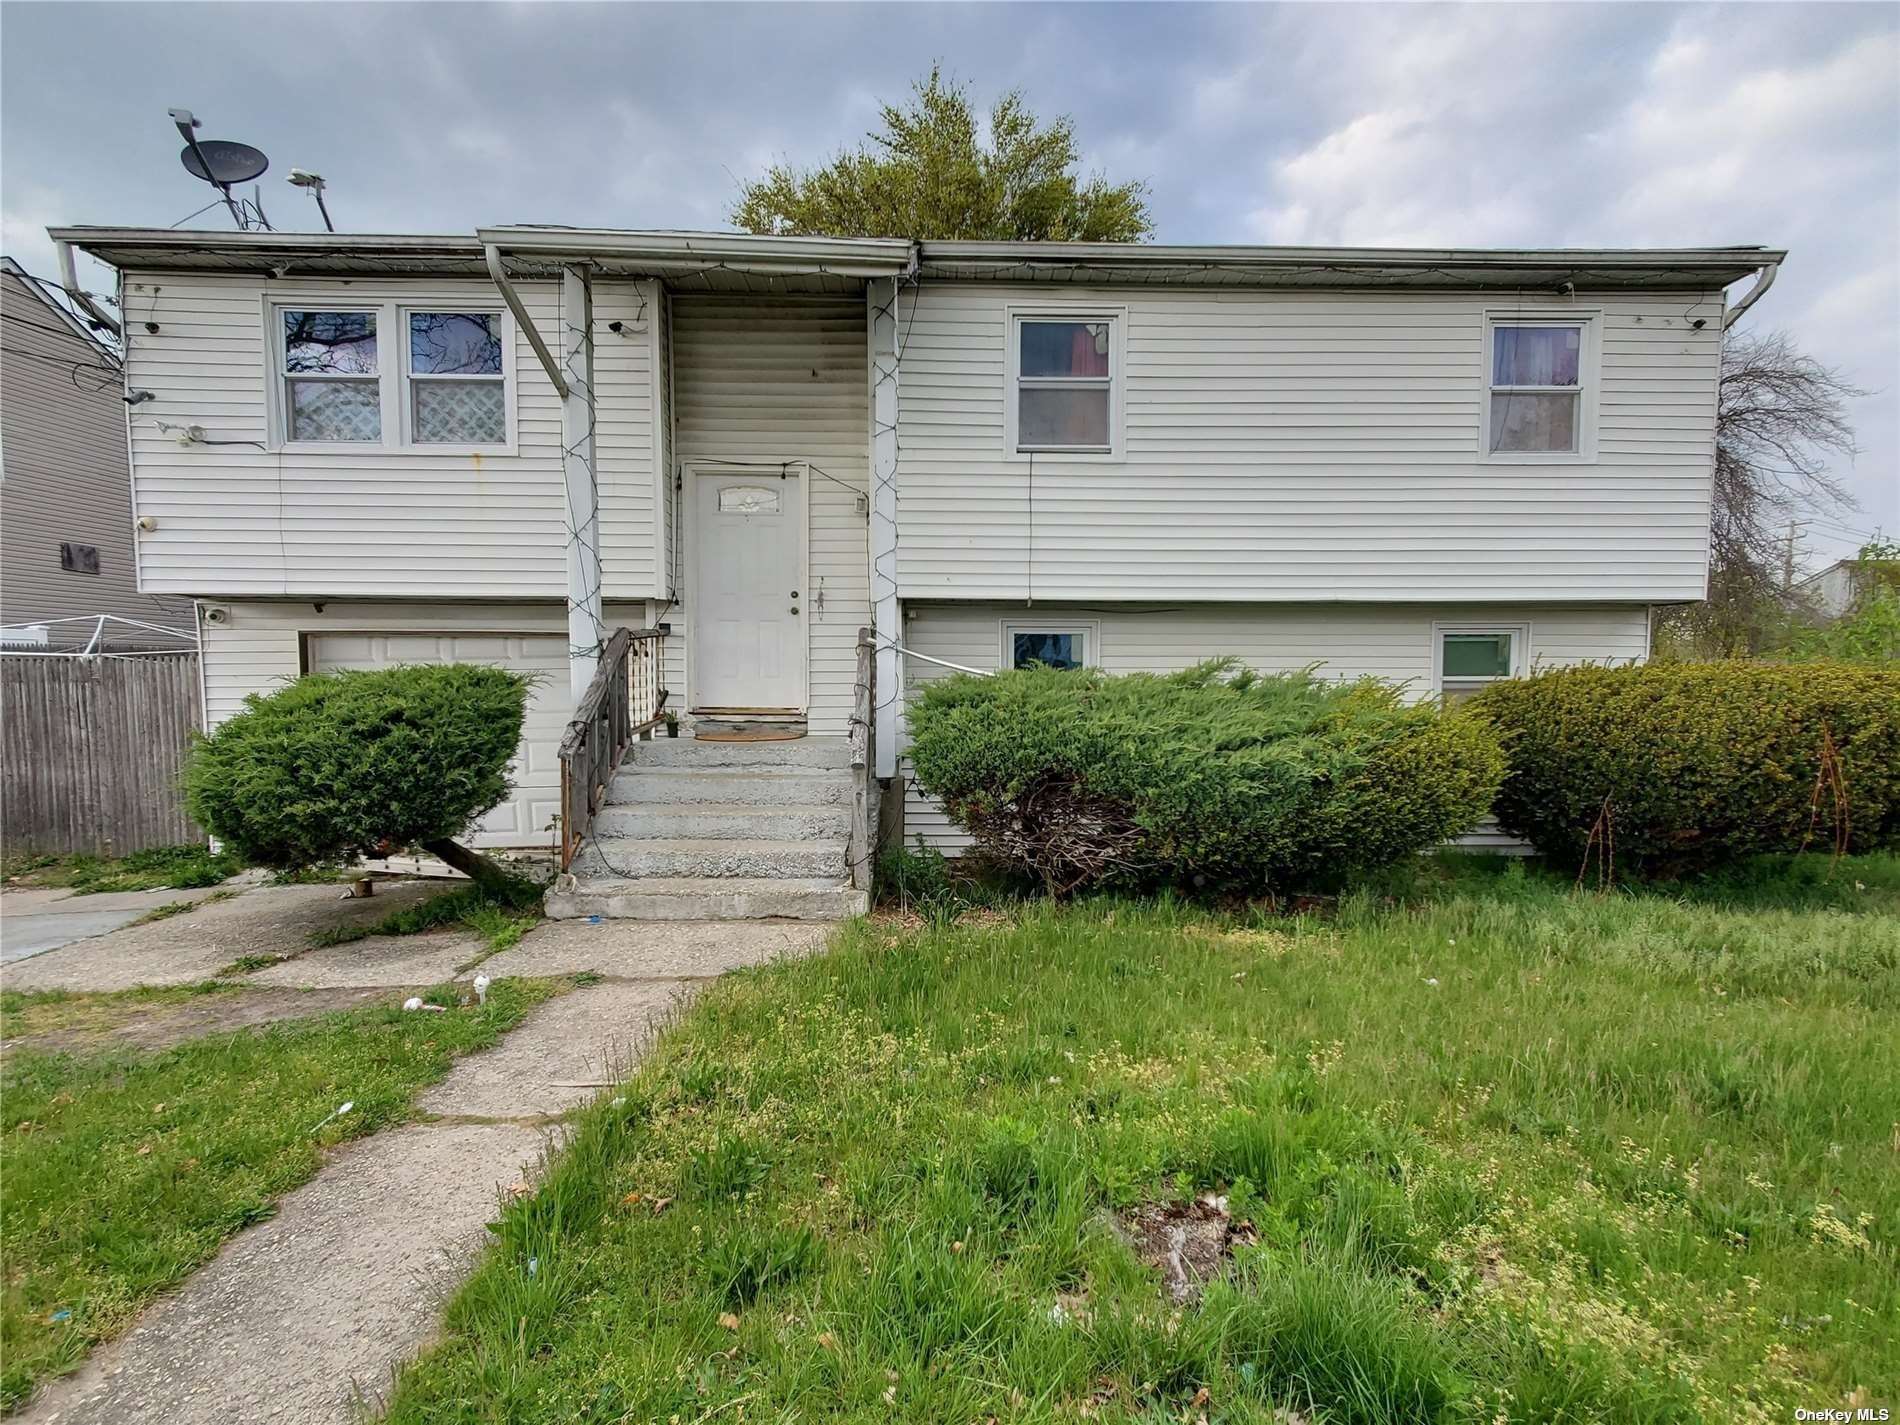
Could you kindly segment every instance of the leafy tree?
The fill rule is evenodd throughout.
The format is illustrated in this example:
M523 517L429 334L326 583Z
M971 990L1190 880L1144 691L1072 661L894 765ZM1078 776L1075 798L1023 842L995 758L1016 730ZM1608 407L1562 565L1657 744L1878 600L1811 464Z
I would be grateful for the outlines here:
M505 888L512 880L501 867L456 840L510 791L506 773L521 736L529 679L500 669L465 663L311 675L266 696L250 695L243 710L195 745L185 771L187 802L191 817L252 864L293 871L411 847L427 851L487 888Z
M1045 124L1030 111L1020 91L1006 92L989 110L986 136L967 87L946 79L935 65L926 80L914 83L909 105L882 105L882 130L867 135L867 142L815 170L775 164L764 176L744 185L731 219L748 232L782 235L887 236L932 239L1046 240L1130 242L1147 238L1154 230L1143 182L1111 183L1100 174L1079 178L1074 124L1066 115Z
M1900 541L1877 540L1862 546L1853 565L1855 596L1844 615L1825 624L1796 628L1784 656L1803 661L1834 659L1843 661L1879 663L1900 661Z
M1718 401L1709 598L1664 614L1657 631L1664 645L1690 657L1750 656L1787 640L1800 609L1786 583L1788 523L1805 510L1845 512L1855 505L1845 486L1828 469L1830 458L1856 453L1845 402L1868 393L1852 386L1838 372L1801 353L1783 332L1729 336L1723 351Z

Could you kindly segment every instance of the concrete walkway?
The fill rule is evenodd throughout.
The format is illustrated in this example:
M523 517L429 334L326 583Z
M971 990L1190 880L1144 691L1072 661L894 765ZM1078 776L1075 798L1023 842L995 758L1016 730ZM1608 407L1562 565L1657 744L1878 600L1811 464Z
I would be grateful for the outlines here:
M307 951L316 931L373 924L401 908L450 890L444 882L389 882L365 899L343 899L339 885L252 886L233 898L214 901L186 914L122 929L106 926L71 941L6 966L3 985L10 990L109 990L195 983L210 979L242 956L291 957ZM78 902L115 902L132 897L201 901L213 893L208 891L137 892L72 898ZM83 914L85 906L68 911L68 901L52 901L38 913L49 916ZM11 889L0 896L0 910L8 909L14 898L38 893ZM0 936L11 942L15 916L0 922ZM154 907L141 901L128 920ZM118 909L110 903L101 912Z
M0 892L0 964L10 965L79 941L110 933L169 903L203 901L221 888L205 888L120 892L81 895L65 888L10 888Z
M546 925L480 967L492 977L592 972L604 978L547 1003L498 1045L462 1060L420 1100L431 1120L343 1146L310 1183L282 1199L278 1216L231 1239L221 1253L73 1376L55 1384L17 1418L23 1422L205 1425L260 1421L284 1425L345 1425L381 1403L397 1369L429 1340L444 1296L476 1261L501 1192L532 1180L564 1115L600 1091L590 1085L624 1075L649 1042L653 1029L709 979L732 968L817 950L832 927L822 924L577 921ZM308 983L347 977L349 952L368 941L270 968L265 975L309 963ZM388 965L374 954L362 969L370 984L383 983Z

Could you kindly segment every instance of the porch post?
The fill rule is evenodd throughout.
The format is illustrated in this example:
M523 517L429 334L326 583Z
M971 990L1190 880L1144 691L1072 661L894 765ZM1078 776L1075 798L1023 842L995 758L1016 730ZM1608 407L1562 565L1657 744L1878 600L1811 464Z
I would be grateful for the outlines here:
M560 354L568 389L562 404L565 557L567 577L567 616L571 696L577 706L594 676L606 635L603 617L598 497L594 459L594 357L590 279L584 267L568 266L562 274Z
M895 648L902 635L899 617L897 550L898 383L899 373L896 307L898 278L870 280L867 285L871 396L871 479L869 539L872 630L876 643L873 691L874 774L881 782L895 776L902 661Z

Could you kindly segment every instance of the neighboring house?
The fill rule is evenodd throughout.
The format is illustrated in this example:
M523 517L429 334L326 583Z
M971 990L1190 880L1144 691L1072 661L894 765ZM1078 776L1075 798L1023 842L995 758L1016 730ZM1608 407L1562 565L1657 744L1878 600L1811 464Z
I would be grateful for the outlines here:
M1718 362L1729 286L1780 261L1766 250L1465 252L850 240L511 227L460 238L57 229L122 275L128 386L153 395L131 418L143 587L208 601L204 682L213 724L251 693L307 670L437 658L487 658L546 675L535 696L514 800L484 826L489 842L542 841L557 801L556 744L598 645L597 595L606 627L665 625L664 677L677 710L802 720L812 742L850 732L859 628L876 628L875 772L902 778L901 697L949 665L989 670L1032 658L1158 671L1229 653L1258 666L1399 679L1420 696L1456 696L1535 665L1645 658L1652 607L1705 596ZM904 833L956 844L936 807L912 794ZM634 804L664 781L625 788Z
M1891 568L1885 561L1842 559L1798 581L1795 586L1796 592L1807 600L1824 619L1831 621L1848 613L1863 596L1883 568Z
M76 648L89 643L98 625L48 621L106 614L190 633L194 622L189 598L146 596L138 590L125 412L116 355L12 259L0 257L0 648ZM104 646L190 648L190 643L114 622L104 635Z

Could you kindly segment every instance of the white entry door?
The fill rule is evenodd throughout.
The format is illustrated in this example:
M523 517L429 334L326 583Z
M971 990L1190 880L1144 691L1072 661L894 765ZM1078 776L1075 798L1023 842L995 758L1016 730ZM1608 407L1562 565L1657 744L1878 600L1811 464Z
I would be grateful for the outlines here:
M699 710L805 710L806 664L803 482L798 474L770 471L757 474L703 474L694 478L693 607L688 610L692 628L691 671L694 707Z

